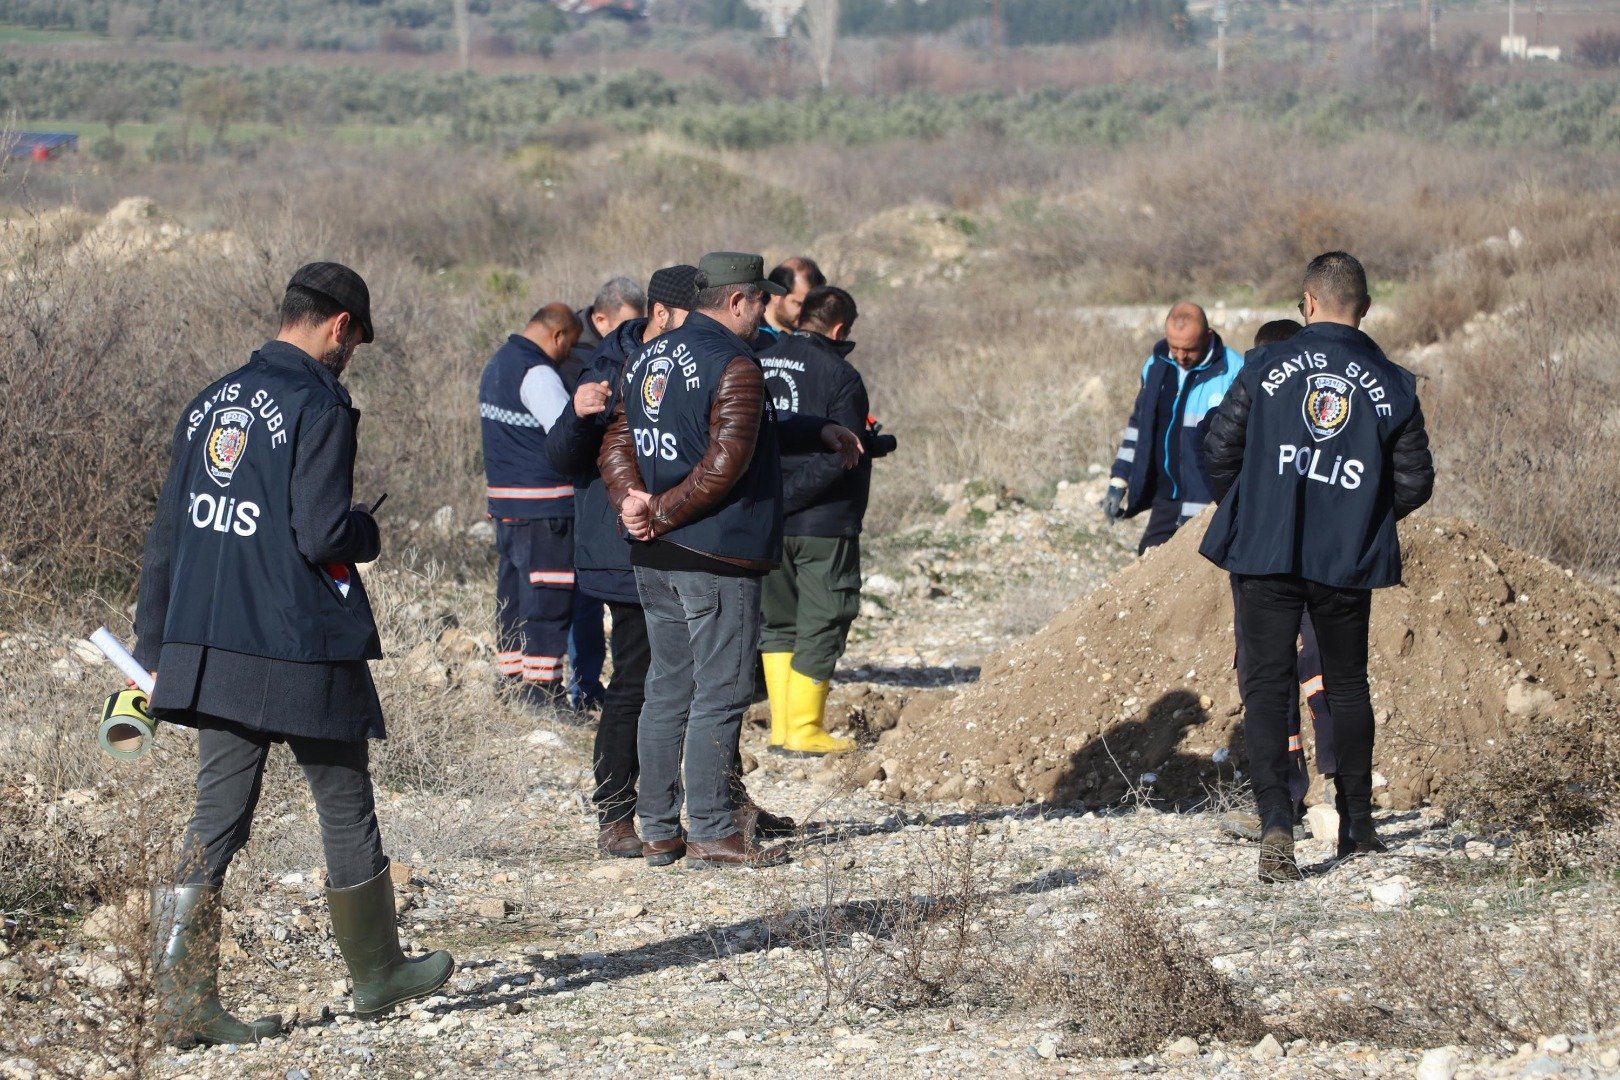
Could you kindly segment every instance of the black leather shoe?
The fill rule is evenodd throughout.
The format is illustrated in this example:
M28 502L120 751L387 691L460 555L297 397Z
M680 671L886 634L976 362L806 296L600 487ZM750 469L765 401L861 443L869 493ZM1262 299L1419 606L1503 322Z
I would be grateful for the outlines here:
M1387 853L1388 848L1377 835L1371 820L1362 820L1342 827L1338 843L1337 858L1341 860L1356 855Z

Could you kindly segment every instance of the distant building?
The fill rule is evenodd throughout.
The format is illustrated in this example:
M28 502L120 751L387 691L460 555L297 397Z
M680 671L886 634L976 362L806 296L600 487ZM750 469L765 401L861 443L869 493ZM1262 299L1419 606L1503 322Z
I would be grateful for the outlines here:
M646 15L647 0L552 0L553 4L565 13L580 17L594 17L599 16L614 17L626 20L640 19Z
M24 157L39 161L46 161L65 153L78 151L78 135L74 132L15 132L7 142L9 156L15 158Z
M1500 52L1507 59L1542 60L1557 62L1561 60L1561 47L1555 46L1530 45L1525 35L1514 34L1502 36L1500 40Z

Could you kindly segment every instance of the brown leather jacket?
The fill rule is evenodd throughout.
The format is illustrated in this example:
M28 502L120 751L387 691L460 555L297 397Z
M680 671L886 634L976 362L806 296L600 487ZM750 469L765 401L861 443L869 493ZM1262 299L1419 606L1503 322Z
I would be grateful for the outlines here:
M702 459L680 484L651 498L649 507L654 535L659 537L700 518L719 505L750 466L766 408L763 374L758 364L743 355L729 361L716 388L709 418L709 445ZM620 403L608 427L598 459L599 470L614 509L620 509L629 491L645 490L636 457L634 438ZM703 553L747 569L770 570L772 563Z

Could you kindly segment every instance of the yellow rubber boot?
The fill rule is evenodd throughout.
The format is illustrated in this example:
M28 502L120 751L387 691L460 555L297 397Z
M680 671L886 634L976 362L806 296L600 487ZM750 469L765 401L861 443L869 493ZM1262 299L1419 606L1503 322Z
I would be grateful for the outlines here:
M789 675L789 725L782 752L790 756L816 756L846 752L855 749L853 740L835 738L827 734L823 726L823 715L830 688L830 681L817 681L794 670Z
M769 652L761 654L771 718L771 732L769 746L775 748L783 745L788 728L789 704L789 693L792 652Z

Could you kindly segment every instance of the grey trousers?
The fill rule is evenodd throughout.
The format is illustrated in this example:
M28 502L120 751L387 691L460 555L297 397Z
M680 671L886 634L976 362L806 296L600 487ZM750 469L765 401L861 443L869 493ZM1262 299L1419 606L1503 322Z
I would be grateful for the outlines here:
M199 762L195 811L185 833L178 879L180 884L221 886L232 858L248 842L270 744L284 740L305 772L315 801L325 853L329 888L346 888L369 881L389 865L383 853L368 766L368 743L270 735L215 717L196 716Z
M683 790L691 840L710 843L735 834L730 781L735 764L742 717L752 698L755 659L760 631L761 579L687 571L666 571L637 567L634 572L645 612L651 657L637 739L641 772L636 806L643 836L648 842L679 837Z

